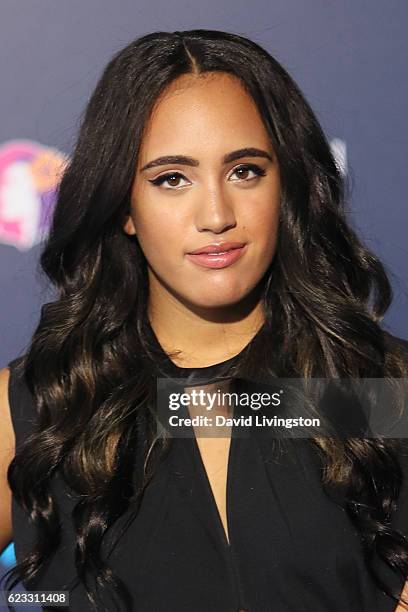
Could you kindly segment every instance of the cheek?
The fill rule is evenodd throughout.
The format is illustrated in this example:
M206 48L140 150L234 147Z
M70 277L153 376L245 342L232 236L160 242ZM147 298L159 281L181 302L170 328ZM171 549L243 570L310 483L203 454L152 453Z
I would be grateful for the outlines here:
M273 246L276 242L279 223L279 201L265 201L268 203L260 202L253 202L245 211L241 216L244 232L255 247L258 246L264 248L268 246Z
M186 229L183 221L170 211L166 212L160 211L155 211L153 207L149 210L148 216L144 211L138 211L133 217L136 234L138 240L141 248L147 260L153 267L158 268L165 267L167 262L173 261L180 256L181 243L180 236L186 235Z

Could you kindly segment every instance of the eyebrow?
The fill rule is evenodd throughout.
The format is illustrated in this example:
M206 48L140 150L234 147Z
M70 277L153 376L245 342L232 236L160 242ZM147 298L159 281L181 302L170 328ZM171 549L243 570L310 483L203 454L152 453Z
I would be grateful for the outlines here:
M199 166L199 161L188 156L180 155L170 155L166 156L162 156L149 162L141 168L141 172L150 168L170 164L176 164L192 166ZM272 157L271 154L264 150L252 147L248 147L239 149L226 154L223 158L223 163L225 164L244 157L259 157L266 158L272 161Z

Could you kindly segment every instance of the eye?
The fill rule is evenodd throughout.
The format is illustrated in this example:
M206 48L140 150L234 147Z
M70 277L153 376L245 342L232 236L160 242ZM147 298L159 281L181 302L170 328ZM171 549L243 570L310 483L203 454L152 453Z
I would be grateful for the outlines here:
M170 173L164 174L160 176L155 179L149 180L149 182L156 186L160 186L167 182L169 183L170 187L165 187L165 189L177 189L185 185L174 184L174 179L176 182L180 180L180 178L184 178L182 174L178 172L172 172Z
M244 164L234 169L233 174L242 173L238 180L242 180L246 182L253 180L261 176L265 176L267 172L256 164ZM245 175L248 171L252 172L256 175L247 179ZM244 176L241 176L243 172Z

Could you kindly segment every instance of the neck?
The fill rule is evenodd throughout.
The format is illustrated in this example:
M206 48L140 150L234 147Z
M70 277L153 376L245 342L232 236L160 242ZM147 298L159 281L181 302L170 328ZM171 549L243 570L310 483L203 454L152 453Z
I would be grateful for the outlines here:
M182 351L177 357L172 357L173 362L180 367L205 367L228 359L238 354L251 340L265 321L263 306L259 299L254 303L248 299L232 307L220 309L207 310L188 307L170 295L166 297L162 294L154 299L149 298L148 314L151 326L160 344L166 353L170 353L176 350Z

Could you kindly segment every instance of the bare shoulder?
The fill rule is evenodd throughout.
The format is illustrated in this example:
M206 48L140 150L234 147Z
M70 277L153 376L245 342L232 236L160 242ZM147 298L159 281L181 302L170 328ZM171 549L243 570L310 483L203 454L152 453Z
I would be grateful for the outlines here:
M6 451L14 453L15 447L15 438L11 415L11 412L9 402L9 385L10 371L7 367L0 370L0 417L2 425L2 435L0 438L0 451Z
M12 496L7 479L7 472L9 465L15 454L15 436L11 416L9 401L9 368L4 368L0 370L0 420L1 424L0 449L0 552L5 548L12 539L11 502Z

